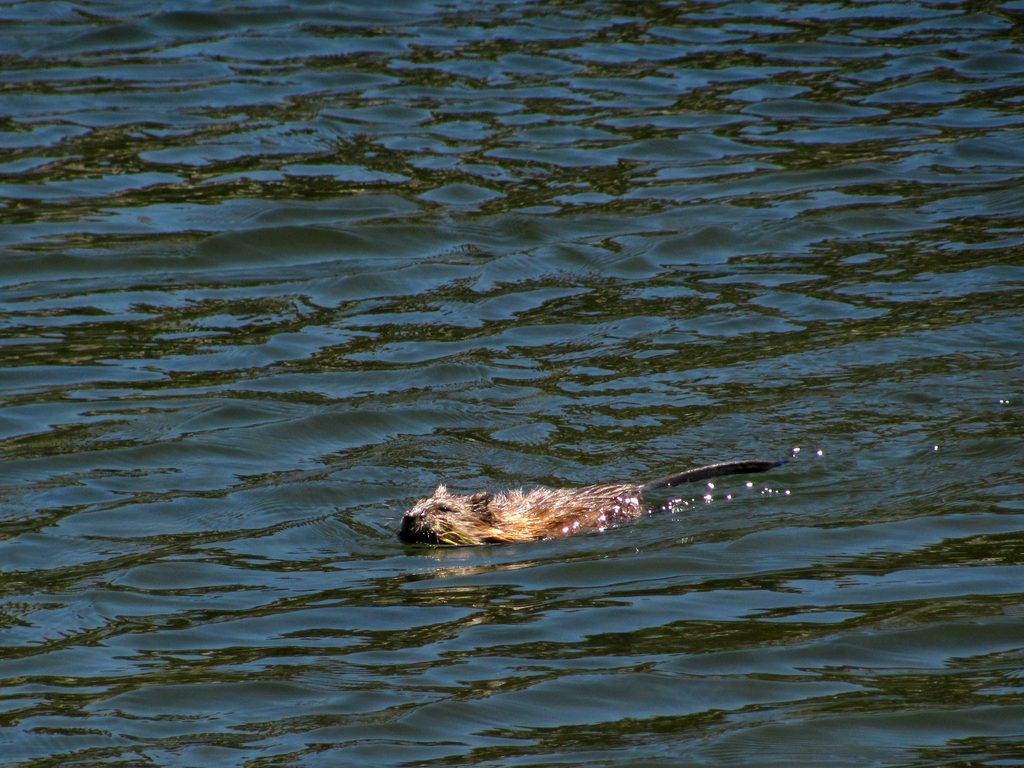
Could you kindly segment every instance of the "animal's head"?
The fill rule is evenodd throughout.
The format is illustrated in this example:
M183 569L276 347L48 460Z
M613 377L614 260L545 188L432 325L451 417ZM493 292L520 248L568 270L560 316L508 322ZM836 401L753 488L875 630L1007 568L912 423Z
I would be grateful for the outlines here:
M404 542L454 546L465 545L476 545L495 541L493 523L488 504L494 496L489 493L478 493L470 495L455 495L448 492L443 484L438 486L433 495L418 502L403 515L399 536Z

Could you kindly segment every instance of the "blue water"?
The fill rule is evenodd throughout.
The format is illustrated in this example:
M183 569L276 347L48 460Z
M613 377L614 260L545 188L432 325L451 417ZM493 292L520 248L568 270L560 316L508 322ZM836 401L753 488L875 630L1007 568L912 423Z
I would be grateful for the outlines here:
M1019 766L1024 754L1024 3L446 3L150 4L0 1L0 763L13 766L146 765L229 766ZM684 489L677 509L594 535L503 547L406 547L395 536L402 511L443 481L454 491L642 481L697 464L744 458L789 459L773 472Z

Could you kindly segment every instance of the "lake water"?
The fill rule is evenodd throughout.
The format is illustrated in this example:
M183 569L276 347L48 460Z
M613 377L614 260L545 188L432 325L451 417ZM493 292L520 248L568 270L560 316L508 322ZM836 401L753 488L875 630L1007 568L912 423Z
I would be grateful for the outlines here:
M4 1L0 5L0 754L3 765L376 766L1020 766L1024 755L1024 2L445 2L168 3ZM458 490L645 480L700 463L746 458L790 459L776 471L683 490L687 505L599 534L530 544L452 549L406 546L395 538L401 512L441 481Z

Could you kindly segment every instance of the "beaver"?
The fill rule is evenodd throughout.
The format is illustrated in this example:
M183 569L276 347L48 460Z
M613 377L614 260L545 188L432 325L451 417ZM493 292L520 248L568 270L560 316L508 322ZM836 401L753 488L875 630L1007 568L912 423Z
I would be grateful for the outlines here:
M539 488L525 492L520 489L499 493L481 492L465 495L451 494L442 483L431 497L419 500L402 518L399 537L404 542L455 546L521 542L564 537L586 532L598 532L615 525L633 520L644 514L643 495L650 491L731 474L764 472L785 462L752 460L718 463L690 469L641 484L624 483L586 486L578 488Z

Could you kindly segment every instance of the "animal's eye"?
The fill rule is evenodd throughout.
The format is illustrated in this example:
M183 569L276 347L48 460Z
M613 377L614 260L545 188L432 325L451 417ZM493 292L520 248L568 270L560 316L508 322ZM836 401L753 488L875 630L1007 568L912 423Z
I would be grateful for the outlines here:
M436 507L437 511L444 513L449 513L452 511L449 505L443 503L439 503Z

